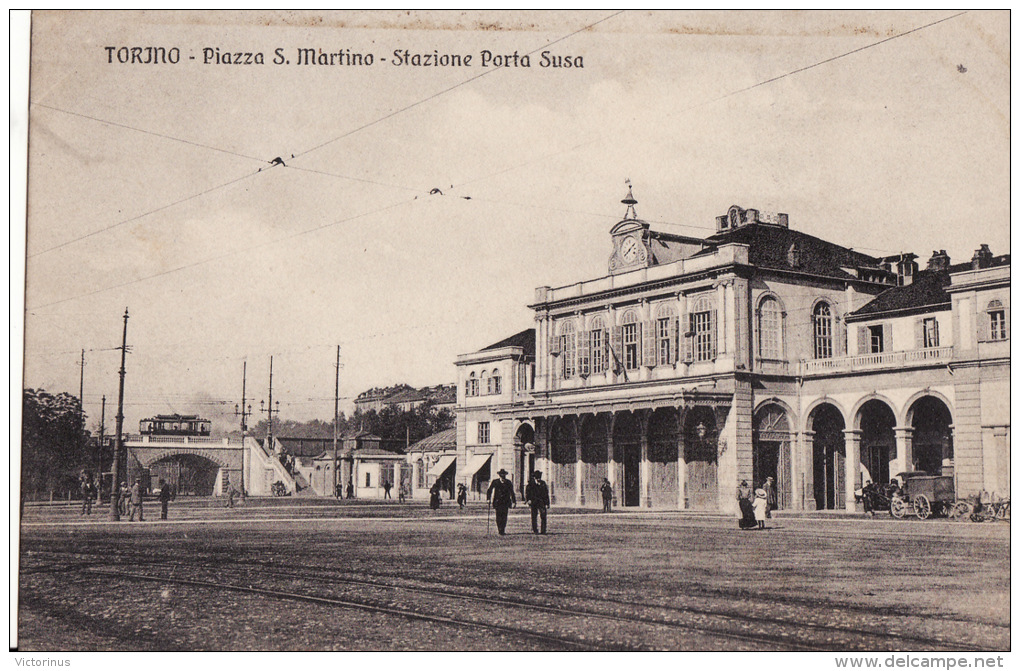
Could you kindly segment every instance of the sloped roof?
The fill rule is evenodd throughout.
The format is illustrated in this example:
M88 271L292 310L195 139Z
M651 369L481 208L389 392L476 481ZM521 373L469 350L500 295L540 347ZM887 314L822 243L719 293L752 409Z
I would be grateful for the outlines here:
M948 308L951 304L951 298L944 288L950 284L950 274L947 270L937 271L923 270L915 275L911 284L893 287L879 294L868 304L848 315L848 320L887 312L941 307Z
M451 428L431 435L413 444L408 448L408 452L432 452L450 450L456 450L456 428Z
M706 238L709 247L693 256L697 257L713 253L718 245L730 243L740 243L749 245L749 263L757 267L802 272L842 279L857 279L841 267L864 267L881 271L881 263L879 259L789 228L763 224L749 224L720 232ZM791 265L789 255L790 249L795 243L800 261L796 267Z
M394 405L407 402L422 401L427 398L427 390L411 389L399 392L385 399L385 403Z
M916 273L911 284L893 287L879 294L870 302L847 317L849 321L860 320L872 315L903 311L946 309L951 306L951 295L944 289L950 285L952 273L972 271L972 264L968 262L953 265L943 270L922 270ZM988 267L1008 265L1010 261L1010 255L1001 255L990 260Z
M314 457L321 453L323 450L332 448L332 438L313 438L291 437L276 437L276 439L281 445L286 453L298 457Z
M525 355L535 355L535 329L531 328L520 332L502 340L485 347L481 351L492 350L507 347L521 347L524 351Z

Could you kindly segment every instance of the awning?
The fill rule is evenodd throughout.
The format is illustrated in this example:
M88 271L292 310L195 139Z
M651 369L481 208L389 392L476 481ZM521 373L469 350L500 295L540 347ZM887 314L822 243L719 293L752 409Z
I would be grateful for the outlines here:
M491 454L483 454L481 455L476 455L472 456L468 463L465 471L463 475L466 477L472 477L491 460L492 456Z
M427 475L440 477L456 460L456 455L444 455L427 471Z

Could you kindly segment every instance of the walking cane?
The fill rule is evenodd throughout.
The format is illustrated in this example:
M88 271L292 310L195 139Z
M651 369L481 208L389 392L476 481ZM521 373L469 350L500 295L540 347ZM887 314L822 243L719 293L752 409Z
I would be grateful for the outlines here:
M491 505L487 503L487 520L486 535L488 536L490 532L490 523L491 513L490 515L491 509Z

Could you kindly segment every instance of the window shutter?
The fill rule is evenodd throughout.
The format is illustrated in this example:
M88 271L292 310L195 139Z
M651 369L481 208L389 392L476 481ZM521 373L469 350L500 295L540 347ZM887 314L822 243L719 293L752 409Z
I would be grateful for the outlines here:
M622 325L613 326L612 335L612 339L610 345L610 358L607 363L613 371L618 373L623 366L621 347L622 345Z
M711 360L717 358L718 349L717 316L717 310L713 309L710 314L710 322L709 327L711 346Z
M864 326L858 326L858 355L870 353L869 332L868 328Z
M577 333L578 370L580 376L588 376L590 369L589 364L590 336L590 331L579 330Z
M606 328L601 331L600 345L601 349L600 354L602 358L602 365L603 371L608 370L611 365L609 355L609 341L610 333Z
M561 341L560 336L552 335L549 342L549 350L550 354L554 356L558 356L561 352Z
M671 317L669 322L670 354L670 359L668 363L675 364L678 359L680 350L679 331L679 317Z
M645 342L644 323L640 322L635 323L637 340L636 345L636 361L634 362L636 366L641 366L643 363L643 346Z
M892 327L891 323L882 323L883 336L883 340L882 344L883 348L882 352L894 352L892 338Z
M1009 337L1010 311L1008 307L1003 308L1004 318L1002 327L1003 331L1003 338L1008 339Z
M846 356L848 345L848 328L842 320L837 317L833 317L831 322L832 326L832 330L833 344L835 356Z
M925 326L923 318L920 318L915 321L915 349L919 350L924 348L924 334Z
M654 367L658 364L657 357L657 346L658 334L655 320L644 323L644 329L645 334L644 343L644 361L646 366L650 367Z
M933 318L933 329L934 339L932 345L933 347L937 347L940 345L939 324L937 318Z
M682 336L682 341L683 345L682 356L683 361L688 362L693 361L693 330L694 326L693 313L688 313L686 316L686 324L687 328Z

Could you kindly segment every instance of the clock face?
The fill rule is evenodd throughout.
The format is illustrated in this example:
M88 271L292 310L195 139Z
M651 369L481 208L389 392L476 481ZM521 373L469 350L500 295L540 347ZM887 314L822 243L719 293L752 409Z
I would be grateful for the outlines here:
M623 241L620 248L622 258L629 263L637 259L638 255L638 243L634 237L628 236Z

